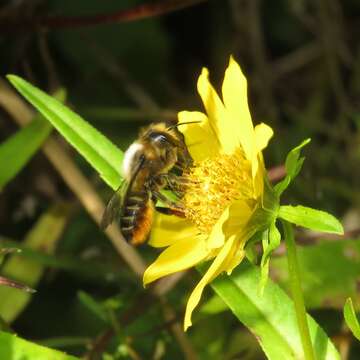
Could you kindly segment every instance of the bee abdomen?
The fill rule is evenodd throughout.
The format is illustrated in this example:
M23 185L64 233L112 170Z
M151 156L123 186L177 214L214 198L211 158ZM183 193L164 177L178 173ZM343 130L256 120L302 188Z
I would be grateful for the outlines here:
M125 201L121 218L120 223L122 233L127 242L136 245L144 243L151 229L153 210L153 205L147 192L135 192L129 194Z
M149 197L149 196L148 192L144 191L140 191L142 192L133 192L129 193L125 201L125 204L126 208L133 209L137 209L135 208L141 207L145 205Z

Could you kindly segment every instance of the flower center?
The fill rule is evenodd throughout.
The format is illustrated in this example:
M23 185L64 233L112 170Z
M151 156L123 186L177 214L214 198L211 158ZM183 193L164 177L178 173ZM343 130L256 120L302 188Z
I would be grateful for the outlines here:
M185 217L194 223L202 234L209 234L223 212L234 200L243 199L249 199L253 198L253 187L250 163L245 157L242 149L240 147L234 154L228 155L221 155L196 163L183 174L187 184L184 191L184 195L181 201L184 208Z

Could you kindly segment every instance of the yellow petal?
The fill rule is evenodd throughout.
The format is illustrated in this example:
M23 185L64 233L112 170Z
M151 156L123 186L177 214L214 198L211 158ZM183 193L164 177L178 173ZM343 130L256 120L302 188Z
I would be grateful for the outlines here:
M273 135L273 131L271 127L263 123L255 126L255 135L257 151L258 163L258 171L253 178L254 190L254 194L257 199L263 194L264 185L265 167L263 157L261 151L266 148L270 140Z
M155 261L146 270L143 277L143 281L144 285L152 282L164 276L177 272L182 271L195 265L204 260L208 255L209 251L207 248L206 243L202 238L196 237L192 237L190 238L186 238L178 241L163 251Z
M231 275L233 269L239 265L243 259L245 255L245 251L244 249L246 242L251 238L249 237L253 236L256 231L256 229L245 228L241 232L236 235L236 240L235 240L232 248L228 255L226 263L225 262L224 267L228 275Z
M256 203L254 203L252 208L246 201L242 200L236 200L229 208L228 220L224 224L223 229L228 236L236 234L243 228L244 228L250 219L255 210Z
M232 272L234 268L238 266L244 258L245 256L245 252L244 248L246 241L241 242L243 243L239 243L231 256L231 259L229 256L229 261L227 262L225 266L225 270L227 273L227 275L231 275Z
M247 87L247 81L238 64L231 56L230 58L229 65L226 70L222 90L225 107L229 114L232 123L231 126L243 149L246 157L252 163L252 176L255 178L258 166L257 151L254 129L248 104Z
M156 213L156 215L153 223L149 241L149 244L154 247L165 247L173 244L176 242L185 238L192 238L197 235L198 231L188 220L175 216Z
M261 151L258 155L258 170L253 180L254 190L254 195L256 199L258 199L263 196L264 188L264 177L266 172L262 155Z
M252 234L253 229L251 229L247 226L251 217L256 209L251 207L244 201L240 200L233 203L229 208L229 217L228 221L224 225L224 230L229 234L234 235L236 239L232 248L227 257L227 261L224 265L224 268L229 276L232 271L243 259L245 255L244 247L247 241Z
M224 245L226 235L223 230L223 226L226 221L228 220L229 216L229 208L226 208L216 223L213 227L209 236L207 240L207 246L211 249L215 249L220 247Z
M214 157L220 153L220 144L215 132L209 125L209 121L206 115L200 112L192 111L183 111L178 113L178 123L185 123L199 121L199 123L179 126L178 130L183 133L187 147L192 157L196 161L201 161L209 157Z
M256 207L252 208L244 202L239 201L230 206L229 221L228 227L233 229L234 232L236 226L237 230L235 233L235 239L234 244L227 257L227 261L224 265L224 269L225 269L228 275L230 275L234 268L239 265L245 256L245 252L244 248L247 242L258 230L258 228L250 225L250 220L256 210Z
M273 131L271 127L263 123L262 123L255 126L255 138L257 150L257 152L260 152L267 147L269 141L273 135Z
M223 153L232 154L239 145L236 136L236 132L233 127L233 122L229 121L227 112L222 102L209 81L209 74L207 69L203 68L202 72L198 80L197 86L209 119L209 123L219 139Z
M232 248L234 241L235 235L228 240L226 242L215 259L214 260L207 271L193 291L190 296L188 300L185 314L184 325L184 330L186 331L188 327L192 325L191 318L192 312L199 302L204 288L209 283L223 271L227 269L223 267L226 263L227 257Z

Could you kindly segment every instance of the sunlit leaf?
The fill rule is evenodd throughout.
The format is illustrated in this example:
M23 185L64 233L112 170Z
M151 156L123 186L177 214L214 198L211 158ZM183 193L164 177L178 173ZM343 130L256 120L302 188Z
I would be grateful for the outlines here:
M0 175L0 189L2 188L18 174L34 154L40 147L51 131L51 125L41 117L37 117L27 126L19 130L12 136L0 145L0 164L1 168Z
M122 151L118 148L102 134L78 115L67 107L55 99L29 83L20 77L13 75L8 75L8 79L23 96L44 116L89 163L100 175L107 184L114 189L117 189L121 181L120 168L123 156Z
M0 146L0 165L1 169L0 174L0 190L19 173L40 147L45 140L49 135L52 129L51 124L44 119L41 115L38 115L26 126L4 141ZM65 91L60 90L53 96L62 102L65 102Z
M215 291L229 307L237 318L255 335L268 359L280 360L299 359L303 358L303 352L293 303L289 297L276 284L269 280L261 297L258 292L258 286L260 279L260 270L255 266L251 265L247 262L243 262L240 266L237 267L231 276L226 276L220 277L214 281L211 286ZM320 359L340 359L340 356L330 340L324 332L312 318L308 315L308 320L312 342L316 356ZM202 271L206 271L203 267Z
M27 341L15 335L4 332L0 332L0 359L13 360L74 360L79 359L73 356L68 355L62 352L41 346L37 344Z
M346 301L344 308L344 317L347 325L355 337L359 340L360 340L360 325L353 306L352 299L350 298L349 297Z
M311 229L312 230L330 233L343 234L343 228L340 222L332 215L328 213L323 211L302 206L280 206L278 216L283 219L296 225Z

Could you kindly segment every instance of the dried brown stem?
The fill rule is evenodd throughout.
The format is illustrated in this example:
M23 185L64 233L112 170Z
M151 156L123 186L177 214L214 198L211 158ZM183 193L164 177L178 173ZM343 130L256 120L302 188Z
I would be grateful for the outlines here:
M273 93L273 89L270 68L267 61L265 40L263 34L261 19L261 5L259 0L248 0L248 13L249 39L255 67L255 70L258 75L258 84L262 84L258 88L263 104L263 108L266 109L271 119L272 119L275 123L278 117L276 105Z
M40 54L42 59L47 76L50 91L55 91L60 85L59 78L57 74L55 63L54 59L52 58L47 39L47 31L42 31L37 34L38 45Z
M339 42L340 26L337 21L337 13L335 14L333 10L333 3L326 0L317 0L316 3L319 21L319 36L322 44L328 71L334 94L340 110L343 113L347 113L349 109L350 105L341 75L339 58L337 50Z
M92 55L98 62L101 68L103 68L108 75L123 87L126 92L136 105L145 112L152 112L160 110L157 104L147 92L145 92L143 88L133 80L126 70L124 69L116 58L100 44L85 34L81 35L85 41L85 44L89 46Z
M174 322L171 321L173 321L174 317L176 320L176 315L173 310L168 304L163 301L162 306L164 314L165 320L168 322L173 322L171 323L170 327L172 331L183 351L186 359L189 360L196 360L197 358L196 354L191 344L188 340L187 337L184 332L183 327L178 321Z
M273 183L275 183L279 181L283 178L284 178L286 174L286 170L284 165L280 165L272 167L268 170L268 174L269 180Z
M285 55L272 63L272 79L276 80L285 75L299 69L313 61L321 56L321 50L317 42L313 42L293 51L289 54Z
M37 291L29 287L28 286L10 279L3 277L0 276L0 286L6 286L15 288L31 293L33 293Z
M13 31L26 30L30 28L46 27L50 29L71 28L76 28L109 24L134 21L159 16L201 3L207 0L160 0L162 1L150 2L136 6L130 9L116 11L114 12L83 16L75 16L71 17L65 16L51 16L32 18L27 20L19 19L14 20L10 23L1 25L4 29Z

